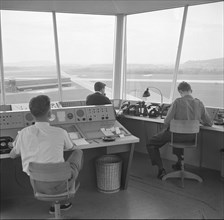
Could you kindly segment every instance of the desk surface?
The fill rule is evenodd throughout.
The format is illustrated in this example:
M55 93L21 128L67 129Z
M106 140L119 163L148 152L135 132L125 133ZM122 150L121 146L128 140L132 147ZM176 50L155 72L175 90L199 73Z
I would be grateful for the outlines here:
M76 148L83 149L88 149L104 147L110 147L119 145L130 144L139 142L139 138L136 137L132 135L127 135L129 136L121 137L123 138L118 137L114 140L116 141L106 142L99 138L100 139L96 139L88 140L89 144L85 145L76 146L78 147ZM3 159L10 158L9 154L0 154L0 159Z
M138 116L124 115L125 118L133 119L135 120L139 120L153 122L162 124L164 123L164 119L162 119L159 117L155 118L151 118L142 116ZM221 132L223 132L224 134L224 125L213 125L212 127L206 126L201 126L201 129L206 130Z

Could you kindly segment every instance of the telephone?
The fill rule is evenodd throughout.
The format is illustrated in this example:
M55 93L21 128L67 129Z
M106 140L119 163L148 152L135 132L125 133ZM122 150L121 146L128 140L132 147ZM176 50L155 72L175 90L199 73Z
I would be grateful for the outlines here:
M121 109L124 109L128 107L129 105L130 107L130 102L128 101L124 101L121 106Z
M151 117L158 117L160 116L161 118L165 118L165 116L166 116L169 109L171 105L172 104L164 104L160 105L156 103L153 103L147 107L149 109L148 116Z
M10 145L12 144L13 140L14 139L9 136L2 136L4 137L0 137L0 154L5 154L10 152L11 150Z
M138 106L133 104L134 105L130 105L128 108L128 110L127 114L136 116L140 116L139 106L138 108Z
M159 116L160 116L161 111L161 107L160 106L156 104L151 104L153 105L149 105L147 108L149 109L148 116L151 118L155 118Z
M128 107L129 109L130 103L129 101L124 101L126 102L123 102L121 106L121 110L123 111L123 114L128 114L129 110Z
M139 111L139 115L146 116L148 115L148 112L147 107L144 101L140 101L142 102L137 102L136 104L138 108Z

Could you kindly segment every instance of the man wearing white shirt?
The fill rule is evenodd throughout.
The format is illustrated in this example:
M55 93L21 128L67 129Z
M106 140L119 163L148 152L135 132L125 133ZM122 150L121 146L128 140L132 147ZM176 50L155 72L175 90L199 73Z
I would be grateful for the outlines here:
M28 167L30 162L43 163L59 163L65 161L63 155L64 150L74 150L70 156L67 160L70 164L71 170L71 177L69 181L69 186L72 186L74 182L78 176L79 172L82 168L83 162L83 154L82 150L76 148L70 138L66 130L54 126L50 126L49 119L51 116L50 100L48 96L44 95L40 95L35 97L30 100L29 106L31 114L35 117L35 124L27 127L21 130L18 134L13 144L13 148L10 153L11 158L14 158L20 155L22 163L23 171L29 175L29 171ZM55 194L64 192L66 189L66 183L62 182L56 182L44 183L42 182L37 184L38 191L49 194ZM61 205L61 210L68 210L73 205L70 203ZM49 211L52 215L54 212L54 206L52 206Z

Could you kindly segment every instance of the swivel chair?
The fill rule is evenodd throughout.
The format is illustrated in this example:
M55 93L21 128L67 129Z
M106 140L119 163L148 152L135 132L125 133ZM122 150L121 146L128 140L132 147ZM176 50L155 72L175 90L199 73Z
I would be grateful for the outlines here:
M69 183L68 181L71 176L71 170L70 166L68 162L56 163L49 163L45 164L41 163L35 163L31 162L29 165L30 179L31 184L33 188L34 193L34 197L39 200L46 201L50 202L48 201L54 202L55 215L55 219L61 219L60 201L66 200L74 196L78 189L80 185L79 183L75 185L75 180L73 185L69 189ZM47 183L53 182L64 181L66 182L66 191L63 193L58 194L54 194L52 195L39 192L36 186L38 181L44 182Z
M196 148L197 146L197 136L199 132L199 121L197 120L171 120L170 126L171 138L170 146L174 148L182 148L184 152L185 147L186 148ZM176 171L166 174L161 180L165 180L169 178L181 178L182 186L184 189L184 179L186 178L190 179L194 179L200 182L203 182L202 178L197 175L190 172L184 170L184 155L183 153L181 160L181 170ZM192 134L195 136L193 142L176 142L174 136L174 135L178 134Z

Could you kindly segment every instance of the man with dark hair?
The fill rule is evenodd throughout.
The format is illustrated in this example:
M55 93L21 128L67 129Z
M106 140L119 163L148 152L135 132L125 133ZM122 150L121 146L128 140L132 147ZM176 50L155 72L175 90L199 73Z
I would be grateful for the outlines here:
M71 177L69 181L69 187L73 186L74 182L77 178L79 173L82 168L83 164L83 154L82 150L75 148L75 147L68 134L67 131L59 127L50 126L49 121L51 114L50 100L48 96L44 95L40 95L35 97L30 100L29 106L31 114L35 117L35 124L22 129L18 134L13 144L13 148L10 153L11 158L14 158L20 155L21 156L23 171L29 175L29 162L44 163L59 163L64 161L63 153L64 149L69 150L73 150L70 156L67 160L69 162L71 169ZM48 183L38 182L36 186L39 192L50 194L56 194L65 192L66 188L66 182L59 182L55 183L54 181ZM61 210L68 210L73 205L70 203L66 203L61 205ZM54 206L51 206L49 211L52 215L54 212Z
M191 86L186 82L182 81L178 86L178 91L181 97L176 99L172 104L168 111L167 115L164 121L164 129L159 133L155 135L150 139L149 144L146 145L152 164L158 166L158 174L157 176L160 180L167 173L163 167L162 159L161 161L159 148L163 146L168 142L170 142L171 138L171 134L169 130L169 124L172 119L179 120L199 120L200 123L206 126L212 126L213 123L210 118L203 104L199 99L193 98L191 94L192 92ZM173 153L178 157L178 162L172 166L174 169L179 170L181 167L181 157L183 154L183 149L173 148ZM185 136L180 134L178 141L192 141L192 135Z
M94 87L95 93L88 95L86 99L86 105L100 105L111 104L111 102L107 96L106 98L105 89L106 84L105 84L101 82L96 82L94 85Z

